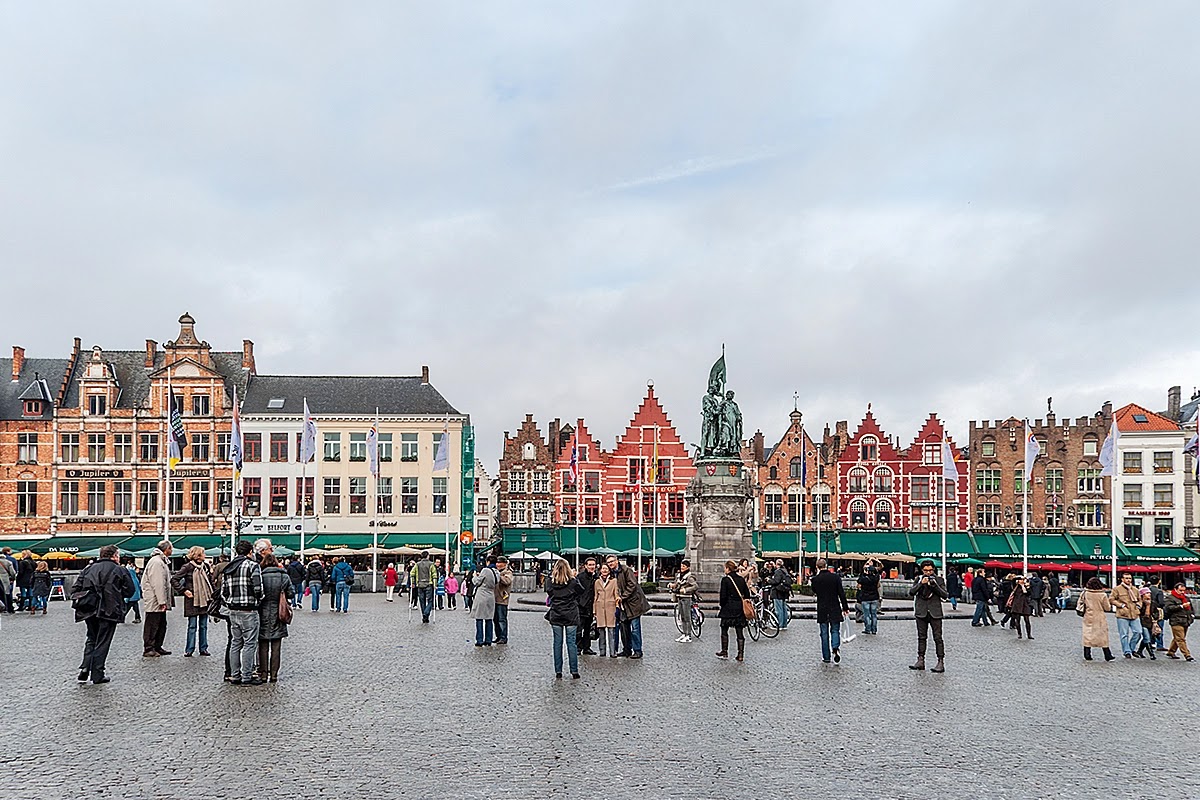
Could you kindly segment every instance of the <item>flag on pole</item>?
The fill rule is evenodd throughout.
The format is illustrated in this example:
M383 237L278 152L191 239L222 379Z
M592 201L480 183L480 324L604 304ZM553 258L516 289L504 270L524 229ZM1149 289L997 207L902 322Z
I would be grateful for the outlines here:
M1113 476L1115 473L1115 459L1117 442L1119 435L1115 414L1111 424L1111 429L1102 446L1099 455L1099 460L1102 467L1100 474L1102 476Z
M1027 486L1031 478L1034 462L1040 453L1040 445L1033 432L1029 428L1028 420L1025 424L1026 436L1025 434L1024 475L1024 484Z
M243 452L244 442L240 422L240 413L236 385L233 389L232 423L230 440L229 457L234 469L234 476L235 482L242 471L243 462Z
M943 441L942 446L942 453L943 479L953 483L957 488L957 483L959 479L959 474L954 459L953 450L948 442Z
M304 415L304 425L301 440L299 457L300 463L308 463L314 461L317 435L317 428L316 423L311 414L305 397L303 405Z
M182 459L182 455L187 446L186 433L182 422L181 413L173 393L169 393L169 420L167 437L168 441L168 469L173 470Z
M572 486L576 485L578 480L578 445L577 436L572 446L569 465L569 470L570 482Z
M1189 455L1195 458L1200 452L1200 433L1193 435L1189 441L1185 445L1183 451L1185 455Z
M656 483L658 471L657 469L658 455L657 428L656 430L656 439L653 450L652 457L648 470L648 482L652 485Z
M369 469L371 476L378 478L380 470L379 465L378 438L377 422L372 425L368 433L366 444Z
M443 431L435 455L433 469L436 471L448 470L449 466L449 459L448 446L449 440L448 427L448 423L444 423Z

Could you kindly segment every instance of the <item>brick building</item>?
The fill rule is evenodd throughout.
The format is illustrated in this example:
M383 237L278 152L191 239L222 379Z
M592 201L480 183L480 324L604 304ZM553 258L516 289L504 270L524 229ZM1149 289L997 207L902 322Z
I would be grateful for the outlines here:
M793 550L797 546L794 541L787 547L786 535L777 541L769 534L791 532L792 536L799 530L816 531L819 521L821 530L830 530L833 525L832 509L836 501L836 469L837 459L845 445L844 423L840 434L831 435L827 425L819 442L815 442L804 427L802 414L797 408L789 416L789 425L774 446L766 448L762 431L756 431L743 450L743 460L752 477L755 495L755 515L752 528L768 535L761 541L760 550Z

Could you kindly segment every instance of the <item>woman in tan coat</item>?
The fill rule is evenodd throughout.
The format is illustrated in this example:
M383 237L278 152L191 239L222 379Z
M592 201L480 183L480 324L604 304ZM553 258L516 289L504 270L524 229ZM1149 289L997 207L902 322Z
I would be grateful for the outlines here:
M599 576L594 583L594 612L598 635L599 655L604 657L611 648L611 657L616 657L618 651L616 613L619 600L616 581L612 576L607 565L600 565Z
M1112 610L1111 602L1099 578L1092 578L1088 583L1077 604L1077 610L1083 610L1082 631L1083 655L1085 660L1092 660L1091 648L1102 647L1106 661L1115 660L1109 646L1109 629L1106 613Z

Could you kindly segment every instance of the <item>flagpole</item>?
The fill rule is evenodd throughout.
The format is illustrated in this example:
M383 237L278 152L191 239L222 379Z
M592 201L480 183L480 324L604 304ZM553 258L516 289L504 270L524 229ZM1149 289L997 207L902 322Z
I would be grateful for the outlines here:
M637 517L638 521L637 540L637 572L641 574L642 568L641 560L642 550L642 520L644 509L644 478L645 474L644 451L644 426L640 426L639 431L639 439L638 502ZM638 581L644 581L644 574Z
M371 523L373 540L372 551L372 593L377 592L378 562L378 512L379 488L378 483L380 478L378 464L380 463L376 455L375 473L372 477L373 484L372 519ZM374 426L376 434L376 452L378 455L378 434L379 410L376 406Z
M167 390L165 420L164 455L164 491L163 522L163 540L169 541L169 520L171 496L170 461L170 451L174 436L171 426L172 409L174 404L170 371L168 367L167 372Z
M803 539L803 513L807 490L807 451L803 424L801 424L799 430L802 463L801 470L801 505L798 523L797 534L798 563L797 580L802 581L804 544Z
M441 443L441 447L445 448L446 458L446 492L444 502L445 524L445 562L444 567L448 576L450 565L450 539L449 526L450 520L448 496L449 498L449 476L450 472L449 461L449 415L447 414L444 424L443 433L443 440Z
M1117 471L1116 467L1117 459L1117 449L1119 438L1119 433L1114 412L1111 422L1109 435L1112 439L1112 447L1110 455L1111 466L1110 485L1110 498L1111 560L1111 570L1112 574L1111 587L1115 588L1117 584L1117 527L1118 523L1116 490L1117 486L1116 481Z
M1022 520L1023 524L1023 574L1028 574L1028 519L1030 510L1028 501L1029 483L1031 482L1033 469L1032 460L1029 455L1029 447L1028 443L1030 434L1027 418L1025 422L1026 442L1026 463L1024 467Z
M305 540L306 536L305 525L306 521L304 500L306 487L306 462L302 453L298 453L301 463L301 499L299 513L300 511L300 537L299 541L301 560L303 564L305 557ZM307 413L302 417L301 450L303 449L303 442L307 432ZM303 400L304 407L307 411L306 396Z
M939 479L942 486L942 510L941 541L942 561L941 570L944 579L948 574L947 531L947 497L948 491L947 480L945 476L946 469L943 463L942 471L942 475ZM942 443L943 462L947 451L945 438Z
M659 427L656 423L655 430L654 450L652 456L654 461L653 470L653 481L651 485L652 495L652 509L651 562L652 569L650 573L652 580L657 580L657 564L656 560L657 542L657 519L658 513L657 486L659 478L658 457L658 443L660 431Z
M574 468L574 480L576 491L575 522L575 570L579 570L580 548L580 519L582 511L582 505L580 481L579 448L579 428L583 421L577 418L577 422L573 447L572 457L575 463Z

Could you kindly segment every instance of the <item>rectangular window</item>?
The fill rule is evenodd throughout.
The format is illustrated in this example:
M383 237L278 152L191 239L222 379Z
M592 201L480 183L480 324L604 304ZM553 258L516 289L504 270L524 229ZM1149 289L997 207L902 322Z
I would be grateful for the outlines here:
M575 525L577 521L578 510L576 501L573 499L563 501L560 514L560 518L563 525Z
M523 471L512 471L509 476L509 492L512 494L524 494L526 491L526 473Z
M340 478L325 478L323 481L323 513L331 515L340 515L340 503L341 497L340 482Z
M113 514L119 516L128 516L132 514L133 508L133 485L131 481L115 481L113 484Z
M250 517L255 517L260 515L261 503L261 478L244 478L242 484L242 491L243 515Z
M393 459L393 434L389 433L379 433L377 437L378 451L378 456L381 463L391 462Z
M1047 468L1045 471L1045 491L1047 495L1060 494L1063 492L1064 481L1062 468Z
M578 445L577 462L582 463L589 460L589 445Z
M262 438L260 433L248 433L243 435L243 444L244 448L243 459L244 462L261 462L262 458Z
M192 416L209 416L211 412L210 396L204 394L194 394L192 397Z
M65 481L60 484L60 515L65 516L74 516L79 514L79 485L77 481Z
M270 433L270 461L280 463L288 461L288 434L284 433Z
M208 514L210 506L210 485L208 480L201 479L191 481L191 502L192 514L197 515L204 515Z
M105 514L106 504L106 483L102 481L89 481L87 485L87 504L89 516L99 516Z
M269 481L270 496L269 497L269 516L287 516L288 510L288 478L272 477Z
M367 477L351 477L349 480L349 514L367 514Z
M1079 493L1099 493L1103 491L1103 480L1100 474L1101 470L1097 469L1081 469L1078 474L1077 483L1077 488Z
M144 516L152 516L158 514L159 498L159 487L157 481L139 481L139 513Z
M1024 526L1024 511L1027 507L1030 511L1033 506L1027 506L1022 502L1019 501L1014 504L1014 512L1015 516L1014 523L1017 528ZM1030 519L1030 524L1032 527L1033 521L1032 516Z
M643 494L642 503L641 519L644 524L653 524L656 522L655 515L655 504L653 494Z
M942 449L940 444L932 443L925 443L922 448L923 456L923 463L928 466L937 466L941 465L942 455Z
M433 496L433 514L447 514L447 483L448 479L445 477L434 477L432 480Z
M153 463L158 461L159 455L159 438L158 434L139 434L139 460L143 462Z
M527 524L527 505L523 502L510 503L508 511L509 523L515 525L522 525Z
M37 517L37 502L38 486L37 481L17 481L17 517Z
M1013 479L1014 492L1018 494L1023 494L1024 490L1024 466L1019 466L1014 470Z
M546 470L537 470L533 472L532 485L532 492L536 494L548 494L551 492L550 479L550 473Z
M1173 452L1169 451L1155 451L1153 454L1153 465L1155 474L1165 474L1174 472L1173 459Z
M1154 508L1173 508L1173 484L1154 484Z
M931 507L927 506L913 508L911 511L911 526L913 531L920 532L928 532L934 530L933 516Z
M982 528L995 528L1000 526L1001 522L1001 513L999 504L993 504L988 503L976 505L977 525Z
M92 416L101 416L107 413L107 396L102 394L93 394L88 396L88 413Z
M673 494L668 497L668 522L673 523L682 523L684 520L684 499L683 495Z
M1059 528L1063 527L1063 511L1061 505L1054 503L1048 503L1045 507L1046 528Z
M232 491L233 481L228 479L218 479L216 483L216 508L220 513L225 514L230 513L232 506Z
M414 433L401 433L401 445L400 462L416 462L418 459L418 434Z
M315 479L310 477L295 479L295 489L297 500L298 514L305 516L312 516L314 513L315 501L314 495L315 489Z
M532 524L537 525L547 525L550 523L551 503L547 500L538 500L533 502L533 517Z
M1096 503L1085 503L1077 505L1077 515L1078 523L1081 527L1088 528L1100 528L1105 527L1105 523L1104 506Z
M672 463L670 459L658 459L656 470L656 482L661 485L672 483L671 472Z
M37 452L38 434L26 432L27 433L18 433L18 463L34 464L37 463L38 456Z
M489 524L487 520L483 519L477 519L475 523L475 535L476 541L487 541L489 534Z
M80 435L77 433L65 433L61 435L61 462L74 463L79 462L80 452Z
M1098 455L1098 442L1096 438L1092 437L1087 437L1083 443L1083 455L1093 457Z
M638 484L643 480L646 461L644 458L628 458L628 477L627 482L630 484Z
M876 460L878 451L877 444L870 442L861 444L860 449L860 460L865 461L871 461Z
M400 510L402 514L418 514L418 497L419 483L417 478L401 478L400 494L401 506Z
M393 514L393 483L391 477L380 476L377 480L377 513L387 515Z
M598 498L584 498L584 524L591 525L599 524L600 518L600 502Z
M1142 508L1142 486L1139 484L1125 484L1123 487L1123 507L1128 508Z
M1164 519L1156 519L1154 523L1154 543L1157 545L1169 545L1174 544L1173 525L1173 520L1169 518Z
M995 441L985 441L981 443L981 455L984 457L991 458L995 456Z
M367 433L355 433L353 432L349 434L349 460L352 462L362 462L366 461L367 455L367 445L366 441L367 437Z
M169 485L168 507L170 514L178 515L183 513L184 503L184 480L170 480Z
M217 433L216 438L216 462L226 462L230 461L230 455L231 433Z
M915 502L923 502L931 500L929 477L925 476L916 476L911 478L910 487L911 500Z
M583 491L586 493L600 493L600 471L588 471L584 473L584 484Z
M775 493L764 494L764 523L781 523L783 512L783 494Z
M890 472L886 471L878 472L874 477L874 491L877 493L890 493L892 490L892 476Z
M209 461L210 455L210 436L206 433L199 433L191 435L191 447L190 460L194 462L205 462Z
M618 493L616 496L616 521L628 523L632 522L633 514L633 495L629 493Z
M131 463L133 460L133 436L129 433L117 433L113 435L113 458L116 463Z
M1122 455L1123 466L1122 470L1124 474L1142 474L1142 452L1127 452Z
M1133 517L1135 518L1125 518L1123 526L1123 542L1126 544L1142 544L1142 531L1143 523L1141 518Z
M789 492L787 498L787 505L788 521L793 524L801 524L803 521L803 495L797 492Z
M477 503L477 514L484 515L488 514L488 507L489 505L488 498L477 498L476 505Z
M339 462L341 457L341 436L340 432L327 432L323 434L323 460L327 462Z
M578 490L575 484L572 480L570 470L564 470L561 474L561 485L563 493L574 493Z
M98 434L88 434L88 463L103 463L106 458L106 434L100 433Z
M1001 478L1001 471L998 469L985 469L981 468L976 470L976 491L979 493L998 493L1000 490Z

